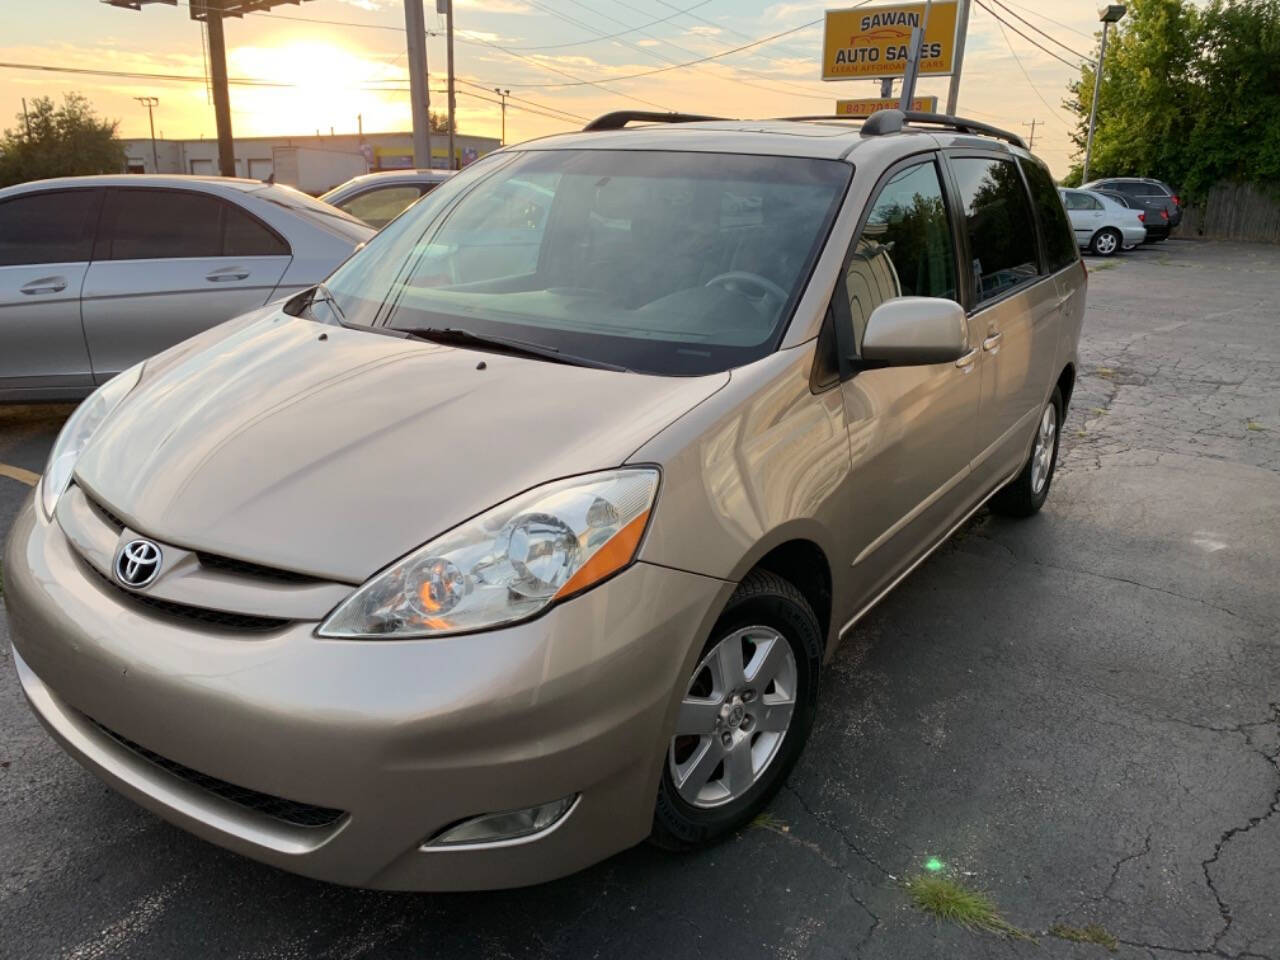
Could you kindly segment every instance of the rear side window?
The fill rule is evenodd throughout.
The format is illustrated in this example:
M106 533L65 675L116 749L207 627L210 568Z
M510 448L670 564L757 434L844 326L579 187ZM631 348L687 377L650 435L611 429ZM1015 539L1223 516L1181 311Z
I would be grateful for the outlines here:
M1049 270L1056 271L1076 262L1077 248L1072 229L1055 185L1047 170L1038 163L1020 158L1019 162L1024 172L1039 219L1043 234Z
M1067 191L1065 195L1065 205L1068 210L1095 210L1102 209L1102 203L1089 194L1073 191Z
M266 256L288 254L288 248L276 235L247 214L213 195L179 190L123 189L108 191L94 259L121 260Z
M958 183L969 243L971 266L979 302L995 298L1038 275L1038 251L1030 204L1017 167L1011 159L961 157L950 160Z
M377 188L360 194L339 204L341 209L355 216L376 229L380 229L420 197L419 187L412 185L397 185Z
M936 165L930 161L906 168L892 175L877 197L851 253L844 277L857 348L859 352L870 312L886 300L901 296L926 296L958 300L953 237Z
M100 196L100 191L74 190L26 194L0 203L0 266L87 261L90 257L93 235L93 224Z

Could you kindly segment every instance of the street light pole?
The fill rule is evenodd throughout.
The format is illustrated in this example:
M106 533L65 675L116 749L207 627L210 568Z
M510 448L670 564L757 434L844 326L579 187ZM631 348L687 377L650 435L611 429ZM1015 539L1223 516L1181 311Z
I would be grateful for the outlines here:
M153 158L153 173L160 173L159 169L153 112L153 108L158 106L159 100L155 97L145 96L147 97L133 97L136 101L145 106L148 110Z
M501 100L501 145L505 146L505 122L506 98L511 94L509 89L494 88L494 92L500 96Z
M1099 18L1103 25L1099 56L1095 72L1095 81L1087 137L1085 157L1083 163L1081 184L1088 183L1089 173L1103 69L1109 26L1123 18L1126 12L1126 6L1118 4L1113 4L1102 8L1099 14Z

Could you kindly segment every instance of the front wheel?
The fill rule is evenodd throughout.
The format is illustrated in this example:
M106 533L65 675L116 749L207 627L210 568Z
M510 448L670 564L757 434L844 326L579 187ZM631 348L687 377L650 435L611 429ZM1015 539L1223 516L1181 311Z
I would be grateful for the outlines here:
M1064 413L1062 397L1056 386L1049 401L1042 412L1030 456L1022 471L992 498L991 507L994 512L1013 517L1028 517L1039 511L1047 498L1055 469L1059 444L1059 436Z
M1089 249L1096 255L1106 257L1112 256L1122 245L1123 239L1119 232L1112 228L1103 228L1093 236Z
M746 825L778 790L803 749L815 716L822 638L818 620L807 601L792 584L771 572L756 570L744 578L727 605L686 684L659 788L650 842L665 849L682 850L707 845Z

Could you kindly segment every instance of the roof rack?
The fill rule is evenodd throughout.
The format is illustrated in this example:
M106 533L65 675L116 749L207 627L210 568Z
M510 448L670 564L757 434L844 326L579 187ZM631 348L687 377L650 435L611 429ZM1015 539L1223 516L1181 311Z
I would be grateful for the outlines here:
M672 112L668 113L623 110L605 114L589 122L582 130L589 132L623 129L629 122L680 123L721 120L726 118Z
M904 112L894 108L877 111L862 121L861 134L865 136L877 136L901 131L907 122L926 123L947 127L965 133L983 134L1007 141L1025 149L1027 145L1018 135L978 121L942 114L918 112ZM778 119L789 121L829 121L833 120L856 121L860 118L847 115L830 115L824 114L783 117Z
M861 132L863 136L872 136L900 131L906 122L923 123L946 127L963 133L982 134L1006 141L1024 149L1027 145L1018 135L979 121L943 114L888 109L875 112L864 122Z

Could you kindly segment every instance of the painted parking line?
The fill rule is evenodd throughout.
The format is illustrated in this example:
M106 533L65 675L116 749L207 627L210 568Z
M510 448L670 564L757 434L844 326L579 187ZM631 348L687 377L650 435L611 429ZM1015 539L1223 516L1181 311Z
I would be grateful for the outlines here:
M39 474L10 464L0 463L0 476L7 477L16 480L29 486L34 486L39 479Z

